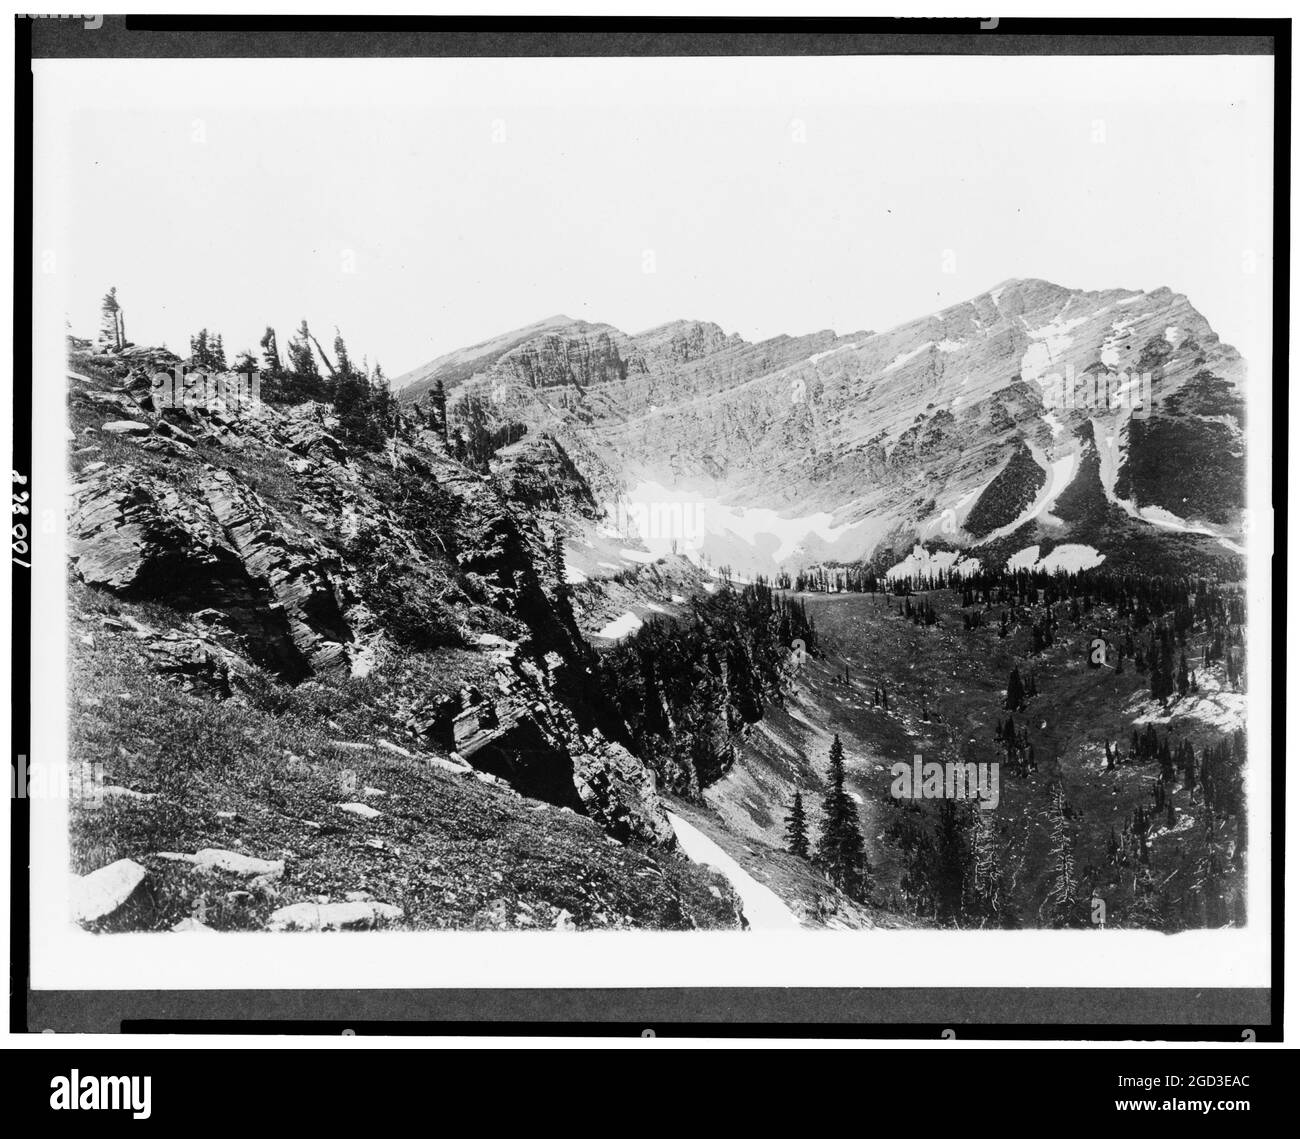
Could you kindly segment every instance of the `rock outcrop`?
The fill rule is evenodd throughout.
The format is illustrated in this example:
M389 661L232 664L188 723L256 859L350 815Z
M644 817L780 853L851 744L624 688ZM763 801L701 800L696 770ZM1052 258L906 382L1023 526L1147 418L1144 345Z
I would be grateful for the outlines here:
M443 691L416 702L408 718L408 741L421 750L442 750L527 795L588 815L614 836L671 847L674 841L650 773L626 747L621 722L595 680L591 651L543 582L550 536L538 524L543 510L594 521L599 515L589 487L559 441L541 433L501 452L490 477L455 462L437 433L410 423L385 458L359 453L341 442L333 415L320 403L235 410L154 404L138 365L109 386L83 378L70 391L76 421L99 434L129 414L133 430L116 435L112 459L79 462L70 509L72 566L80 581L130 600L162 603L176 615L170 627L115 626L139 640L155 669L191 691L222 700L258 684L258 669L288 683L365 677L377 661L400 651L434 652L455 648ZM455 692L456 669L473 676ZM350 807L357 815L380 809L361 802Z

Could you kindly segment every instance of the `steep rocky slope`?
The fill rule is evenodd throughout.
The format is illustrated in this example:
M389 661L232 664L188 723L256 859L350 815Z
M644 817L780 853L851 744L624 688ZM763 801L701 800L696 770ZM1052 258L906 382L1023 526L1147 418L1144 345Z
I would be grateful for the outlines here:
M294 904L352 904L342 896L385 879L383 920L400 924L548 924L562 920L582 925L737 926L744 920L725 881L681 858L652 774L626 746L625 728L602 689L595 656L547 572L551 527L562 520L577 535L598 514L586 483L556 440L535 435L498 453L495 473L481 474L454 460L438 433L407 420L382 453L345 445L329 408L317 403L246 408L158 406L147 377L167 360L73 355L69 375L72 487L69 521L73 637L75 769L94 769L114 793L74 814L74 867L80 874L127 860L149 871L147 915L116 917L117 927L173 923L178 897L217 904L223 879L191 878L204 848L290 864L260 884L231 923L245 929ZM461 844L453 861L482 860L467 880L510 900L504 915L471 890L430 909L421 862L445 841ZM554 842L583 873L553 877L518 869L530 843ZM607 877L599 899L574 908L576 882L593 874ZM354 858L307 839L340 829L356 838ZM407 848L398 880L376 871L396 845ZM457 824L486 810L501 814L496 828ZM626 560L627 589L648 565Z

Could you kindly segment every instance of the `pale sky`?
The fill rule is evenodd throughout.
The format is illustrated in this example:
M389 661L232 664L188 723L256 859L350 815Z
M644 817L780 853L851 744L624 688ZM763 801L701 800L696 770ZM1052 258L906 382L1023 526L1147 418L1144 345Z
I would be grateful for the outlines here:
M1224 339L1246 353L1268 335L1271 299L1272 61L1269 57L844 58L806 59L37 61L35 287L56 291L76 333L94 334L100 296L116 284L131 340L182 349L199 326L223 332L228 351L253 346L269 323L284 342L303 316L326 346L340 326L354 358L379 359L393 377L439 354L560 312L634 332L677 318L710 320L749 339L822 330L883 329L975 295L1010 277L1038 277L1084 289L1169 287L1190 297Z

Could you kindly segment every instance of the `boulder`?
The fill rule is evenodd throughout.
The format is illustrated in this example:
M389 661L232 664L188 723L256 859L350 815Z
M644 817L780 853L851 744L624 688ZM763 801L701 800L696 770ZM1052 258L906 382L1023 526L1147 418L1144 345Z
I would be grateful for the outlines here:
M129 859L121 859L84 876L73 876L71 880L71 894L73 914L78 922L93 922L112 915L128 902L146 879L147 873L144 867Z
M223 871L242 877L280 877L286 868L284 860L269 860L256 858L236 852L215 848L204 848L195 855L195 864L201 868Z
M171 852L158 852L156 857L170 861L179 861L188 863L205 870L225 872L238 877L250 878L254 877L272 879L282 876L285 868L285 860L266 860L219 848L204 848L194 854Z
M279 908L270 915L266 928L275 931L305 930L328 931L367 930L400 919L404 916L403 910L397 906L371 901L351 901L347 902L323 903L302 902Z

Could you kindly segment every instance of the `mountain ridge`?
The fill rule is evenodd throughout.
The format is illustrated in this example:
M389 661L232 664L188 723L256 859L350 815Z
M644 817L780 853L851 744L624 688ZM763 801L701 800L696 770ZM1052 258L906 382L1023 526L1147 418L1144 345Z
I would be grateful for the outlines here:
M441 359L398 379L399 399L417 403L439 379L456 403L487 399L492 418L549 432L562 441L601 501L662 499L686 492L705 502L725 532L735 511L771 510L786 520L830 516L838 537L813 537L798 550L800 560L854 561L888 558L926 540L972 548L1028 527L1023 545L1071 539L1110 557L1147 529L1192 535L1199 554L1240 553L1240 512L1244 502L1240 398L1245 383L1245 363L1183 295L1169 288L1076 290L1037 278L1011 278L963 301L881 331L840 334L828 330L752 343L709 322L673 321L635 335L588 321L533 325ZM1069 523L1051 513L1051 505L1082 471L1089 442L1102 456L1096 478L1107 509ZM1056 406L1055 396L1067 377L1104 391L1090 406ZM1116 392L1133 375L1152 380L1148 407L1115 406ZM1017 491L992 486L1014 454L1023 451ZM1024 500L1026 516L989 513L989 494ZM760 551L739 551L749 573L783 568ZM697 551L703 561L736 552L720 532ZM970 513L999 525L965 529Z

